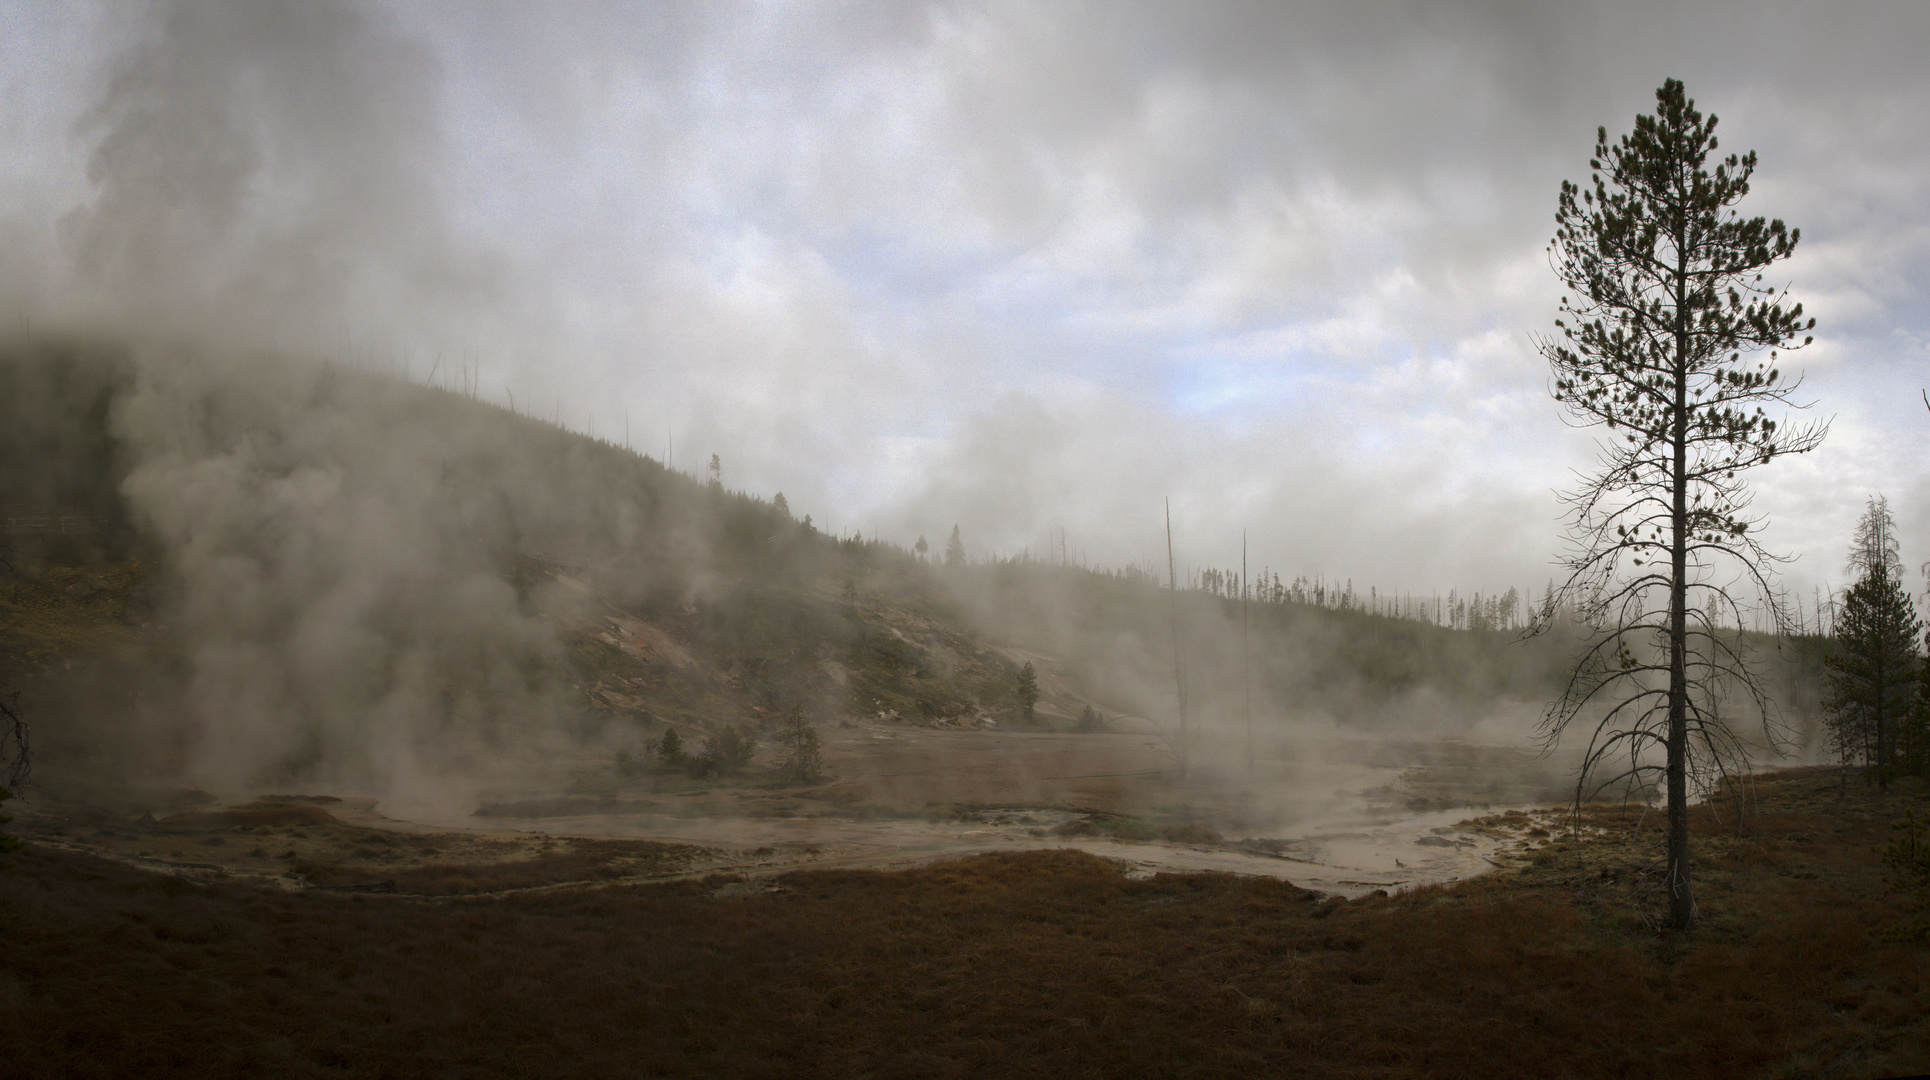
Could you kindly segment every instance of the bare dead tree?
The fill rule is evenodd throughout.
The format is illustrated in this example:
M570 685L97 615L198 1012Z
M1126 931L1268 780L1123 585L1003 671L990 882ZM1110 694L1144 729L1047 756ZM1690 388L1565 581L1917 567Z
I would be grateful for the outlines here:
M1747 194L1756 155L1730 156L1707 169L1717 119L1699 114L1679 81L1669 79L1657 92L1657 113L1637 117L1634 132L1613 145L1599 128L1590 189L1563 182L1551 255L1558 275L1575 293L1561 304L1561 338L1538 343L1554 372L1554 396L1577 426L1606 426L1599 470L1566 495L1571 529L1566 580L1536 620L1544 628L1559 605L1578 612L1591 634L1562 696L1545 710L1541 730L1550 747L1580 721L1591 727L1575 793L1578 801L1619 784L1633 791L1659 777L1666 791L1668 924L1687 929L1695 920L1687 830L1688 795L1748 768L1747 747L1729 722L1728 709L1739 696L1756 714L1771 745L1778 744L1773 705L1753 670L1741 626L1752 607L1780 634L1789 617L1770 578L1781 558L1762 547L1742 473L1780 456L1815 449L1828 426L1785 427L1764 415L1765 404L1799 408L1775 364L1779 352L1809 344L1800 304L1788 308L1761 272L1793 251L1800 234L1779 220L1741 219L1732 207ZM1767 362L1744 357L1769 348Z
M1177 702L1178 732L1177 757L1179 777L1183 780L1187 777L1189 769L1189 742L1187 684L1180 626L1180 612L1177 591L1176 565L1173 549L1170 510L1170 498L1166 502L1166 535L1169 559L1169 597Z
M1242 684L1244 700L1244 721L1246 741L1246 771L1250 782L1254 765L1251 696L1248 595L1247 536L1243 528L1241 575L1240 581L1242 625Z

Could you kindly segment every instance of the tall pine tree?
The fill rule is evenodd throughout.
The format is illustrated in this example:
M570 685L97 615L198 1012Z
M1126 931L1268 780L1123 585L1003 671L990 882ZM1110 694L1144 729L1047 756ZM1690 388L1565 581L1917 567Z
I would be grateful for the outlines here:
M1922 662L1917 655L1917 637L1924 629L1901 582L1902 566L1887 500L1879 495L1870 500L1850 549L1849 568L1860 577L1846 593L1837 618L1835 648L1826 659L1825 714L1831 747L1845 764L1859 763L1869 768L1879 784L1886 785L1896 765L1899 738L1909 721Z
M1732 633L1751 601L1780 629L1785 618L1770 576L1777 558L1758 544L1742 472L1820 444L1822 427L1792 429L1765 415L1765 406L1791 404L1776 352L1807 344L1811 320L1764 281L1764 272L1793 252L1800 235L1781 221L1740 217L1734 208L1749 193L1755 154L1717 156L1716 118L1698 112L1679 81L1669 79L1656 93L1656 113L1637 117L1633 132L1614 142L1599 128L1589 186L1562 183L1551 256L1571 294L1561 304L1560 337L1540 344L1553 370L1555 396L1576 424L1605 426L1601 469L1569 494L1572 545L1567 578L1554 600L1597 631L1579 659L1566 692L1543 716L1550 743L1581 718L1593 728L1577 790L1580 799L1592 775L1603 786L1661 780L1666 799L1668 923L1686 929L1696 918L1689 868L1688 789L1746 764L1747 745L1725 724L1724 696L1740 688L1771 714L1739 635Z
M1021 707L1024 721L1028 724L1033 723L1035 706L1040 694L1034 665L1028 660L1018 673L1016 681L1016 697Z

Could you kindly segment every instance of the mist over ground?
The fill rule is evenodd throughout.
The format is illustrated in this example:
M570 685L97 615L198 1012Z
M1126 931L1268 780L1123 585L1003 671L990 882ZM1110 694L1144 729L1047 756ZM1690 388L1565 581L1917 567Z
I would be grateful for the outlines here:
M1407 21L1217 5L1179 22L1160 10L903 5L876 19L805 8L756 13L662 6L462 17L410 4L226 5L179 0L134 8L27 6L6 43L20 88L4 118L24 148L6 176L0 298L19 321L11 505L80 512L147 559L176 655L129 716L152 718L133 758L211 783L303 776L389 788L431 783L522 748L613 740L608 712L666 720L572 651L586 640L660 634L739 697L687 711L699 730L793 704L939 718L1010 707L1010 677L1032 649L1071 722L1082 705L1176 725L1183 692L1204 760L1244 758L1246 719L1304 738L1341 729L1527 743L1562 663L1554 637L1507 645L1559 551L1555 487L1589 460L1588 435L1562 428L1530 337L1554 310L1541 245L1558 180L1579 173L1591 129L1645 108L1656 75L1546 59L1625 32L1577 9L1524 20L1481 7L1416 9ZM1884 386L1920 356L1922 233L1879 224L1915 201L1892 114L1927 96L1921 80L1869 78L1884 16L1818 37L1803 94L1697 52L1718 25L1674 14L1677 44L1634 54L1697 69L1690 89L1766 161L1753 204L1809 228L1791 272L1825 335L1800 361L1837 429L1823 452L1762 472L1769 543L1798 555L1789 584L1813 609L1867 486L1918 475L1919 443ZM1238 639L1225 600L1190 594L1178 619L1157 601L1168 498L1180 577L1250 568L1396 599L1518 595L1505 628L1470 631L1273 605ZM974 635L894 659L914 617ZM937 572L906 552L921 537L938 553L956 525L969 568ZM1822 196L1825 163L1863 185L1862 216ZM1908 534L1930 505L1910 486L1889 491ZM1809 15L1781 13L1750 33L1812 29ZM97 456L41 469L72 440Z
M1437 740L1516 748L1508 768L1558 788L1574 749L1531 765L1541 708L1560 691L1579 639L1566 625L1526 638L1527 597L1450 596L1440 616L1427 598L1363 596L1336 583L1270 580L1212 571L1172 587L1141 567L1099 570L1032 557L977 562L826 534L787 506L686 476L632 451L451 391L325 363L95 344L14 343L4 351L5 508L6 676L25 689L50 775L247 789L345 790L470 809L489 783L567 772L569 790L618 793L673 728L694 748L741 732L777 763L780 719L794 707L821 729L916 727L1144 735L1140 772L1190 780L1193 793L1246 791L1243 813L1332 801L1333 782L1289 779L1321 764L1428 764ZM1816 643L1790 651L1758 646L1794 752L1814 755ZM1046 798L1028 775L1105 775L1059 756L1028 765L1015 755L993 793L1002 799ZM1018 673L1031 664L1041 691L1033 718L1023 715Z

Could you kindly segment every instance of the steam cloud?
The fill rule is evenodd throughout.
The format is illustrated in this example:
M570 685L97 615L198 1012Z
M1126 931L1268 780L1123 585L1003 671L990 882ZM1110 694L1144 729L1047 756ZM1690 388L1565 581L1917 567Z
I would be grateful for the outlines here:
M1591 125L1624 120L1661 75L1568 69L1576 33L1628 34L1572 16L1470 10L1451 26L1408 32L1326 11L1297 22L1233 3L1178 21L1158 9L1023 19L978 5L898 5L874 19L733 18L680 7L572 24L508 15L463 28L409 5L166 2L98 16L112 55L67 125L84 151L84 184L10 185L6 298L37 327L132 342L136 376L114 419L132 454L125 494L170 548L205 733L193 759L209 776L250 777L306 752L371 782L420 770L423 740L487 743L512 713L554 718L556 690L508 676L549 656L555 636L504 580L505 551L570 542L556 524L589 505L617 545L655 511L559 464L499 461L490 433L312 364L318 356L421 375L489 354L488 390L581 408L612 384L652 437L668 428L799 507L904 542L964 520L975 554L1045 544L1056 525L1101 565L1155 552L1157 498L1173 492L1192 560L1223 565L1250 520L1267 562L1393 585L1533 586L1553 542L1551 485L1584 445L1561 432L1516 328L1545 325L1550 307L1538 252L1555 179L1578 169ZM1869 224L1828 217L1808 235L1823 310L1905 312L1892 366L1921 359L1920 298L1895 299L1925 250L1901 239L1870 260ZM1764 504L1799 508L1798 544L1834 552L1883 455L1862 449L1853 466L1797 465ZM1802 141L1772 122L1785 105L1822 132L1810 95L1781 85L1721 113L1794 159ZM1872 43L1847 36L1818 49L1836 102L1865 99ZM554 201L461 190L476 165L514 160ZM1860 143L1831 149L1876 197L1922 203ZM1830 205L1800 173L1777 192L1794 224ZM613 193L591 166L606 151L645 179ZM1448 141L1427 101L1448 101L1479 122ZM1690 43L1643 56L1673 70L1715 54ZM1906 530L1928 513L1921 490L1894 493ZM525 244L521 263L478 235L497 229ZM635 250L619 255L584 238L619 231ZM598 127L636 122L640 151ZM700 575L702 544L670 553ZM1883 100L1920 101L1921 76Z

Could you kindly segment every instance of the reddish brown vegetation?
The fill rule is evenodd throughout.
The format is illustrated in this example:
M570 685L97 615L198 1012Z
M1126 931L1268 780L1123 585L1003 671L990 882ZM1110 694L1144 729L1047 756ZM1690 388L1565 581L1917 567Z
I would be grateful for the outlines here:
M1322 901L1279 881L1201 875L1130 881L1105 861L1070 852L975 858L897 873L816 871L726 887L720 879L434 902L198 885L48 848L30 849L0 876L0 1042L15 1075L914 1076L1854 1076L1920 1069L1929 1063L1930 953L1879 940L1904 907L1881 891L1869 846L1883 820L1872 808L1829 816L1797 804L1726 848L1707 835L1708 928L1689 938L1653 935L1625 917L1641 887L1616 867L1557 839L1537 866L1457 886L1350 903Z
M292 867L312 885L327 888L383 883L399 894L423 896L460 896L563 884L610 881L633 877L666 876L685 867L691 847L642 841L559 838L552 849L511 861L431 863L393 868L365 861L332 863L298 862Z
M165 823L178 827L206 826L259 827L330 825L336 820L332 814L318 806L292 801L262 799L248 805L215 811L188 811L169 816Z

